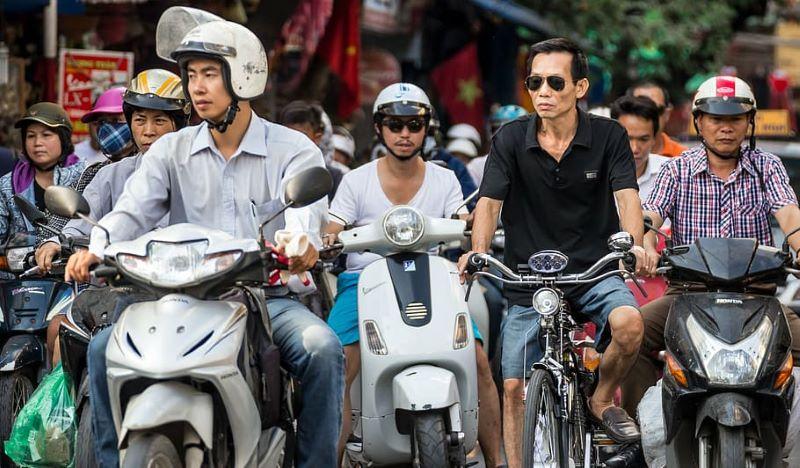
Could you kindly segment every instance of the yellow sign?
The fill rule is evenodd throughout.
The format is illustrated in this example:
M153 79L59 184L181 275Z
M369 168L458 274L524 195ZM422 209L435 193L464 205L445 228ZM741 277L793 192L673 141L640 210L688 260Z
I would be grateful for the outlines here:
M755 134L759 137L789 137L794 136L791 125L791 121L789 111L784 109L764 109L758 111L756 115L756 123ZM687 133L690 135L697 135L693 122L690 122Z

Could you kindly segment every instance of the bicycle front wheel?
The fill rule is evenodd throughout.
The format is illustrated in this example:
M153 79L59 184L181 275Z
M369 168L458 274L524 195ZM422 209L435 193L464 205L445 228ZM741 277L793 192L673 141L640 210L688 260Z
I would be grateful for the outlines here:
M523 466L541 468L557 468L561 466L560 459L560 444L561 422L557 416L557 404L555 387L551 376L547 371L540 369L534 369L527 384L523 441Z

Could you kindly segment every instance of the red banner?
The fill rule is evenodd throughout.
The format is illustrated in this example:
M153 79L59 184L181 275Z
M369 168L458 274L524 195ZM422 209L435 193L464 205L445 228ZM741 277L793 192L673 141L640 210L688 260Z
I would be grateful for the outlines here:
M361 46L359 17L360 13L360 0L335 0L331 19L319 47L319 55L328 65L333 73L338 77L340 82L337 109L337 114L342 118L348 118L360 105L359 60Z
M105 51L61 49L59 59L59 72L58 99L59 103L66 111L73 125L73 139L79 140L88 135L88 126L79 120L91 107L95 100L101 93L114 86L128 86L133 76L133 67L134 56L133 52L121 52Z
M450 123L467 123L478 129L484 128L484 105L481 76L478 62L477 45L473 42L462 49L453 56L436 67L430 75L439 94L441 104L446 110L450 118Z

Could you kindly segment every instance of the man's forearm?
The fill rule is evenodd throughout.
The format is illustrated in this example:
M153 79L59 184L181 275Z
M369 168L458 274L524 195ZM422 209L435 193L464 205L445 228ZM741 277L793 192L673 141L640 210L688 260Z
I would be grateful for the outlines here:
M787 205L777 211L774 215L779 224L781 229L785 235L789 234L794 230L800 228L800 208L796 205ZM800 251L800 231L790 236L787 240L789 244L795 252Z
M488 251L497 226L497 221L502 205L502 201L492 199L484 197L478 200L474 213L472 236L472 250L476 252L484 253Z
M620 211L620 223L623 230L633 235L634 245L643 246L644 226L643 228L644 220L643 215L639 201L638 193L634 196L626 197L625 202L621 203L619 207Z

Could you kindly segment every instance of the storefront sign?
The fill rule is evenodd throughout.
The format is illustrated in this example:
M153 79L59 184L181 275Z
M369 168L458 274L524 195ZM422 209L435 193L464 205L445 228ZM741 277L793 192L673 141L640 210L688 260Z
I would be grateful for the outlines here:
M113 86L127 86L133 77L133 69L134 54L130 52L102 51L70 49L61 49L59 59L59 103L66 111L73 125L73 135L78 140L88 135L88 126L79 120L90 109L96 98L103 92Z

